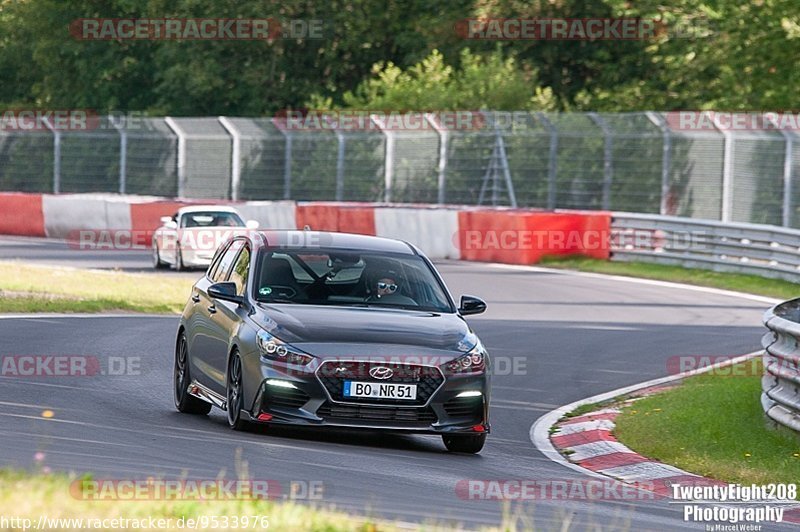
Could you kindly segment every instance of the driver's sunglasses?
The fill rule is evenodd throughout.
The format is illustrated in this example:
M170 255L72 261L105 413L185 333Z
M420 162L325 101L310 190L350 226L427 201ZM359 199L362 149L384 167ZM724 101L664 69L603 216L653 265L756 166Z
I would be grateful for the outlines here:
M382 282L378 282L376 287L380 290L387 290L392 293L396 291L398 287L397 284L391 284Z

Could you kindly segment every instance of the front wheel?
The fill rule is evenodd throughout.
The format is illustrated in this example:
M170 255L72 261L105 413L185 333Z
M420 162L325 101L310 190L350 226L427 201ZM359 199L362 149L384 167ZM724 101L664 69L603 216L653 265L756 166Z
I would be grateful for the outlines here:
M240 432L248 427L248 423L241 416L241 412L243 405L243 393L241 360L238 353L234 352L231 356L228 369L226 401L227 416L229 427Z
M207 415L210 412L212 405L200 399L189 394L188 389L191 379L189 372L188 349L185 335L182 331L176 346L174 370L174 400L176 408L179 412L191 414Z
M442 439L447 449L452 452L475 454L481 452L486 440L486 432L479 434L443 434Z

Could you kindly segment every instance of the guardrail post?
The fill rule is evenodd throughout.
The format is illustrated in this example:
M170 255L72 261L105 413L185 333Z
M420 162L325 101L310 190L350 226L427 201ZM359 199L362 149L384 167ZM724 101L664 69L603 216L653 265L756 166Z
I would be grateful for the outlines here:
M336 201L342 201L344 192L344 179L345 159L346 139L344 135L341 131L337 130L335 132L337 139L337 151L336 174L336 186L335 195Z
M284 157L285 155L284 173L284 199L289 200L291 197L291 185L292 161L293 135L287 132L284 132L285 138L285 150Z
M113 115L109 115L108 120L118 132L120 136L119 183L119 194L126 194L127 166L127 152L128 138L126 124L124 124L120 121L115 120Z
M546 116L541 112L537 112L536 115L539 119L544 127L548 130L550 137L548 164L548 183L547 208L552 210L556 208L556 188L557 166L558 136L558 130Z
M231 199L238 202L240 194L241 170L241 137L240 133L233 123L228 118L223 116L219 116L218 120L222 126L231 137L232 141L231 170L230 182L231 188Z
M650 121L662 131L663 139L662 157L661 182L660 215L674 214L669 212L669 204L668 204L670 188L670 177L671 165L672 145L670 132L663 117L651 111L646 111L646 115Z
M793 145L793 135L779 126L771 115L765 113L764 118L768 121L780 132L784 139L785 147L783 166L783 190L782 213L782 226L787 227L792 227L792 196L793 192L792 188L793 170L792 172L793 163L792 159Z
M60 193L61 183L61 132L58 130L50 123L49 118L44 118L43 122L48 129L52 132L54 140L53 159L53 193L56 194Z
M712 121L713 125L723 134L724 140L722 187L721 210L721 221L726 222L730 222L732 217L732 190L733 140L733 136L731 131L723 127L719 121L719 116L715 114Z
M437 174L438 175L437 190L437 204L445 204L446 171L447 165L447 154L448 132L445 127L441 127L436 121L433 113L426 113L425 118L437 132L439 136L439 148Z
M602 192L602 208L609 211L610 207L611 188L613 177L613 168L612 164L613 150L613 141L612 132L606 121L601 118L596 112L589 112L588 115L602 130L604 138L604 174Z
M185 132L183 130L175 121L172 117L165 117L165 122L168 126L176 135L178 139L177 148L177 172L178 182L177 193L180 198L185 197L186 183L187 179L186 168L186 155L187 149Z
M382 120L376 115L369 116L382 132L385 138L384 183L384 202L390 203L392 199L393 173L394 168L395 142L394 134L386 128Z

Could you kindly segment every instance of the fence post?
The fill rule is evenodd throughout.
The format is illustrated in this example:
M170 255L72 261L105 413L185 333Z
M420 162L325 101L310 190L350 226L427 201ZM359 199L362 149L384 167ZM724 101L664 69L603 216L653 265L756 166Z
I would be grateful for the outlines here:
M723 127L719 121L719 116L714 113L712 122L715 128L722 133L724 139L722 187L721 210L721 221L726 222L730 222L732 217L732 170L733 161L732 157L733 145L733 136L731 131Z
M345 154L346 152L346 137L338 128L335 132L337 139L337 151L336 174L336 185L335 195L336 201L343 201L344 187Z
M425 118L439 135L439 144L438 165L437 170L438 180L437 203L441 205L445 203L446 181L447 155L448 132L446 128L438 123L433 113L426 113Z
M53 159L53 193L56 194L60 193L61 183L61 132L58 130L50 123L49 118L44 118L43 122L48 129L52 132L54 140Z
M176 135L178 138L177 149L178 151L177 155L178 197L185 197L185 193L187 177L186 170L186 153L187 149L186 142L186 137L185 133L172 117L165 117L165 122Z
M222 126L231 137L232 141L231 172L230 180L231 190L231 199L238 202L240 194L241 170L241 136L238 130L232 122L227 117L219 116L218 120Z
M793 135L789 132L779 126L771 115L767 113L763 116L780 132L784 139L785 144L785 148L783 166L783 190L782 213L782 226L787 227L792 227L792 201L793 187L792 185L793 173L792 169Z
M389 203L392 201L393 174L395 147L395 140L393 132L389 131L381 119L376 115L370 115L371 120L375 123L385 136L384 184L384 202Z
M547 208L552 210L556 208L556 188L557 166L558 134L558 130L546 116L543 112L537 112L536 115L549 133L550 137L548 164L548 183Z
M284 170L284 199L289 200L291 197L291 185L292 161L293 135L288 132L283 132L285 137L285 151L284 155L285 159Z
M612 133L610 128L604 119L594 112L588 113L589 118L597 124L603 132L604 140L604 174L602 192L602 208L610 211L611 187L613 176L612 155L613 157L613 142Z
M127 166L127 148L128 140L127 131L124 124L114 119L113 115L109 115L108 120L117 130L120 136L119 185L119 194L126 194Z
M654 112L647 110L646 115L650 121L662 131L663 138L661 180L660 215L670 215L668 202L670 189L670 178L672 147L670 131L662 117Z

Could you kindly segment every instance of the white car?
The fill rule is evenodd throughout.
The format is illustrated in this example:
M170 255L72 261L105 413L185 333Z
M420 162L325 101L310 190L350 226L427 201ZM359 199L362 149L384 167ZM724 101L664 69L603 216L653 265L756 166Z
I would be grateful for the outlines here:
M210 263L217 248L231 236L258 228L258 223L253 220L244 222L241 216L234 208L222 206L192 206L180 208L173 216L161 217L162 226L155 231L152 240L153 265L157 270L171 266L179 271L190 268L206 268Z

